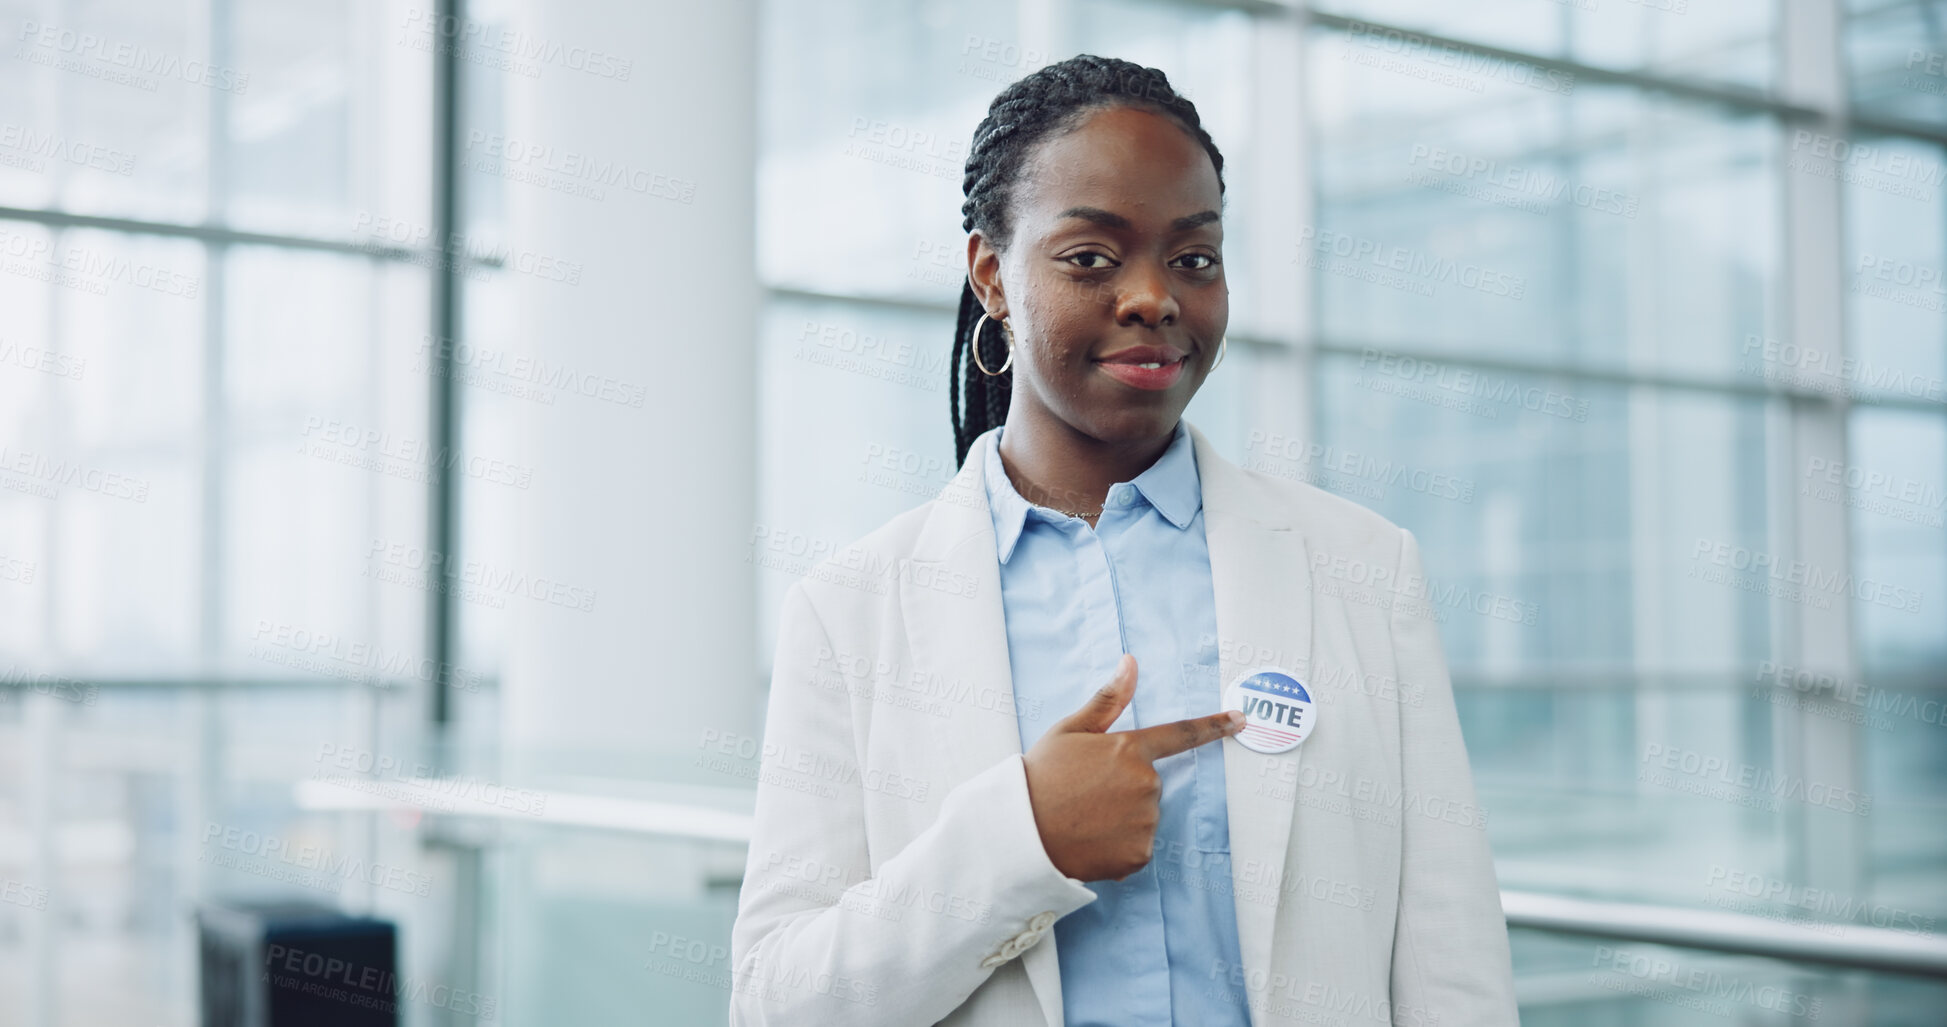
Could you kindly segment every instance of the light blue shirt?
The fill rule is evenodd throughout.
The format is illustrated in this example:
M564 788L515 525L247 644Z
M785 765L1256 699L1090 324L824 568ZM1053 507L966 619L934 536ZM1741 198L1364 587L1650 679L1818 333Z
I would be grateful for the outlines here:
M1155 463L1132 481L1112 485L1097 525L1026 502L1007 477L998 450L1003 426L983 434L968 459L981 459L996 536L1008 646L1023 752L1110 680L1123 651L1138 662L1136 695L1113 730L1142 727L1219 712L1215 604L1193 442L1180 419L1172 443ZM1228 988L1228 969L1241 963L1231 884L1222 741L1156 761L1163 788L1153 859L1128 879L1084 882L1099 898L1054 923L1067 1025L1248 1027L1244 992Z

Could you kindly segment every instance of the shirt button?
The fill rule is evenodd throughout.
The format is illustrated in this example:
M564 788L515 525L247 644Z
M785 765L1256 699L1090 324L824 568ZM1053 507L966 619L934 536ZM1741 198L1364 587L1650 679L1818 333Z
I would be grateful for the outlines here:
M1045 911L1033 917L1028 923L1029 930L1038 931L1044 930L1054 922L1056 918L1052 911Z

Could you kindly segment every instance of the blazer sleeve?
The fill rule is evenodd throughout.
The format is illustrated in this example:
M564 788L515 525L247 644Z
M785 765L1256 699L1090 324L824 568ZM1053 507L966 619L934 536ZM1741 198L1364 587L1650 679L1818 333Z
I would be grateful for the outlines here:
M1402 549L1391 621L1401 695L1418 694L1420 703L1401 702L1401 770L1405 809L1391 982L1395 1023L1453 1026L1518 1024L1508 939L1486 828L1487 814L1478 805L1452 693L1451 683L1417 541L1410 532L1400 528Z
M731 940L731 1023L754 1025L846 1024L851 1027L928 1025L947 1016L1001 965L1041 940L1054 920L1096 899L1092 890L1056 869L1046 854L1033 819L1022 758L1018 753L973 776L943 796L937 819L872 874L850 696L843 687L825 687L816 670L833 653L831 638L801 580L786 591L769 697L752 837ZM805 774L805 767L848 768L851 772Z

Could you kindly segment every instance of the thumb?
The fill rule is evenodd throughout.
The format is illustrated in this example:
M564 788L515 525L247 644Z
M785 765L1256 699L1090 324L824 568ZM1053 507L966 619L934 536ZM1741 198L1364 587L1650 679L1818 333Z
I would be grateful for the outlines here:
M1136 660L1131 654L1124 653L1119 660L1115 673L1110 682L1091 695L1077 711L1060 721L1052 730L1059 732L1107 732L1132 699L1137 678Z

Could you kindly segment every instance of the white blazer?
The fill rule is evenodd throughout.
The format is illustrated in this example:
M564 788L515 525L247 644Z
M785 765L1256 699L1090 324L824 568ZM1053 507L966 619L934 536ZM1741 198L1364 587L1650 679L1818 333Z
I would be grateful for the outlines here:
M781 614L749 856L731 940L733 1025L1063 1025L1054 920L1095 899L1088 887L1056 870L1041 845L1029 801L1011 681L996 545L979 459L969 459L937 498L903 514L822 563L787 590ZM1254 1027L1341 1022L1452 1027L1517 1023L1505 922L1417 544L1411 534L1365 508L1302 483L1244 469L1220 456L1192 424L1216 605L1220 682L1267 663L1296 673L1318 702L1313 734L1294 751L1267 756L1222 739L1230 837L1229 890L1234 894L1242 967L1210 967L1208 985L1245 993ZM1175 854L1175 870L1194 874L1195 854Z

